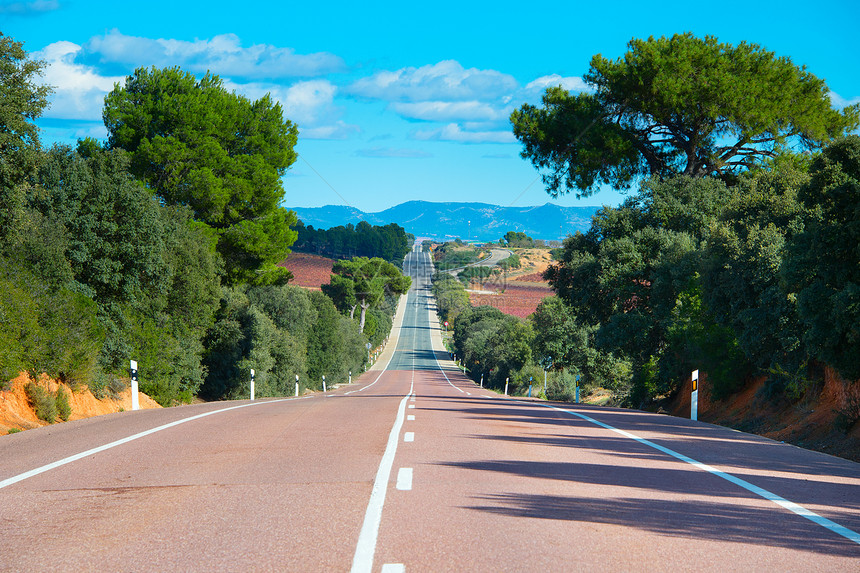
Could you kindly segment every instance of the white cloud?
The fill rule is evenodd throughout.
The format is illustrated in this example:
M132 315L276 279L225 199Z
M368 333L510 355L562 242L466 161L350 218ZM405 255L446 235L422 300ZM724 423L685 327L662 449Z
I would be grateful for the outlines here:
M431 121L449 121L462 119L490 121L496 121L507 117L502 110L487 103L476 101L458 101L454 102L438 101L428 101L424 102L396 102L391 104L391 109L402 116L409 118Z
M591 91L591 88L579 77L566 77L556 74L552 74L537 78L525 86L525 91L530 94L541 94L549 87L560 86L566 90L574 92Z
M51 105L43 115L48 118L57 118L81 120L100 120L105 96L113 87L114 83L122 81L122 77L101 76L90 67L74 63L75 57L82 47L71 42L61 41L50 44L43 49L33 54L34 58L43 60L47 63L43 79L45 83L54 87L55 92L51 99Z
M19 15L30 15L53 11L59 9L61 4L56 0L32 0L28 1L9 2L5 1L0 4L0 13Z
M846 107L851 105L860 104L860 97L856 97L849 99L844 98L835 92L831 91L830 90L829 95L832 106L840 110Z
M462 129L458 124L452 123L439 129L431 130L420 130L416 131L412 134L415 139L424 140L449 141L463 143L514 143L516 140L511 131L469 131Z
M316 126L316 127L303 128L299 124L299 139L315 139L338 140L343 140L361 132L360 126L348 124L342 121L337 121L332 124Z
M201 74L209 71L227 77L251 79L299 77L311 77L344 70L345 66L342 59L330 53L297 54L293 49L260 44L242 48L238 35L232 34L217 35L209 39L190 41L170 39L154 39L125 35L115 29L102 36L93 37L84 46L86 62L106 66L118 66L129 72L139 66L171 67L177 65L188 71Z
M419 159L432 157L433 155L423 150L394 148L375 147L375 148L357 150L355 154L360 157L377 158L415 158Z
M333 102L338 90L336 86L327 80L318 79L298 82L289 86L258 83L240 84L225 80L224 85L227 89L241 94L253 100L259 99L268 93L273 99L281 104L285 117L299 126L300 138L311 139L345 139L361 131L359 127L339 120L344 111Z
M396 71L380 71L369 77L357 80L348 89L349 93L363 97L398 102L460 101L492 101L517 88L517 82L512 76L493 70L466 69L456 61L446 60L433 65L403 68Z

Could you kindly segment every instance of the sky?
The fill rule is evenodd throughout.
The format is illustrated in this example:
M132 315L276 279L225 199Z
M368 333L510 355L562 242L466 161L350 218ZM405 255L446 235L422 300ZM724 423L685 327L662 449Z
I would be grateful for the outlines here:
M860 1L710 2L587 2L546 0L539 2L354 2L282 2L42 0L0 0L0 32L24 43L25 50L48 64L43 80L56 88L50 107L38 122L43 143L73 143L83 137L106 138L101 116L104 95L140 66L179 67L200 76L209 70L221 77L228 88L255 100L269 92L283 107L285 117L299 126L298 159L284 177L285 207L350 206L373 213L409 200L485 202L505 206L532 206L549 202L565 206L618 205L625 195L608 188L581 200L570 194L554 199L548 195L532 163L520 157L521 146L513 136L508 116L524 103L538 104L545 87L559 84L572 91L587 89L582 80L592 56L622 57L631 38L660 37L689 31L698 36L713 35L725 43L754 42L826 79L835 107L860 102L860 64L856 46Z

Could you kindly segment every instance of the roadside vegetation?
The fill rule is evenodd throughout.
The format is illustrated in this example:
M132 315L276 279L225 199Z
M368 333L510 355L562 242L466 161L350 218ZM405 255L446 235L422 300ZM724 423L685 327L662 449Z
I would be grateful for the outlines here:
M453 326L452 348L472 378L499 388L508 378L519 386L548 367L548 397L564 397L570 376L580 375L584 389L599 387L611 390L616 403L645 408L678 393L696 368L702 371L716 399L730 397L752 379L765 379L763 399L793 403L821 392L826 371L837 372L846 399L839 406L840 427L847 431L860 420L860 357L860 268L857 206L860 202L860 143L857 105L833 110L823 81L788 61L749 43L733 46L688 35L631 41L626 56L613 62L596 55L586 80L594 90L573 95L560 88L548 88L541 107L524 105L511 116L515 136L524 144L524 154L541 172L551 195L573 192L585 198L604 184L635 189L619 208L605 207L594 216L590 230L567 238L545 274L557 296L545 299L527 320L519 320L487 307L469 307L460 284L437 274L434 280L441 316ZM508 232L500 244L521 244L529 238ZM691 68L696 74L676 75Z
M466 266L478 261L482 254L482 250L478 247L463 242L458 238L453 241L444 243L433 250L434 265L439 270L448 270Z
M297 375L303 388L319 388L322 376L338 381L364 367L367 342L377 345L389 334L396 296L409 282L394 264L377 268L386 280L371 276L353 290L361 302L360 316L340 311L331 297L288 285L292 275L282 264L297 237L295 213L280 207L284 194L281 178L295 160L296 127L268 95L254 102L227 89L216 75L196 77L177 68L139 68L105 97L104 114L108 141L80 140L77 145L42 148L34 122L47 107L50 88L38 82L45 63L31 59L20 42L0 34L0 320L0 388L23 371L34 381L45 375L74 387L87 386L99 397L125 388L130 358L139 362L140 389L165 406L187 402L198 396L213 399L248 397L249 368L255 368L257 396L292 394ZM399 226L372 227L364 223L349 232L358 251L373 257L401 257L409 248L407 236ZM48 393L35 382L27 391L44 420L67 419L68 396ZM330 245L339 231L321 232Z

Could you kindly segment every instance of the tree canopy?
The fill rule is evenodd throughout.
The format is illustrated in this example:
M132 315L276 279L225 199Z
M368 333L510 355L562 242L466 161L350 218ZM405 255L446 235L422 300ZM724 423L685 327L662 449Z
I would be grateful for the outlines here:
M178 68L156 69L139 68L106 96L103 115L111 148L123 148L131 154L130 171L168 205L183 205L191 208L195 218L219 232L218 250L224 258L227 282L284 283L290 272L275 265L285 258L297 234L288 227L296 223L295 214L279 206L284 194L281 177L297 157L294 148L298 131L295 125L283 118L281 106L267 95L255 101L225 90L219 77L208 73L199 80Z
M360 309L360 319L359 332L364 331L367 310L379 304L386 294L393 295L405 294L411 286L411 278L402 274L396 266L380 258L357 257L347 261L338 261L333 265L331 283L322 287L324 293L331 297L341 310L349 309L351 317L357 305Z
M574 95L559 87L548 88L541 107L525 104L511 115L514 134L525 145L521 155L540 169L549 193L555 196L574 190L578 196L590 196L602 183L625 189L642 177L682 174L694 177L727 176L747 169L763 158L772 157L787 143L795 142L806 148L816 148L860 125L860 106L854 105L837 112L832 106L825 82L790 60L743 41L735 47L710 36L701 39L687 33L667 37L630 40L627 53L614 61L596 54L584 79L592 90Z
M46 63L29 58L21 43L0 33L0 236L1 238L20 204L20 197L16 197L15 190L35 169L39 159L40 146L37 127L34 122L48 105L47 97L53 90L49 87L38 83L36 77L40 76Z

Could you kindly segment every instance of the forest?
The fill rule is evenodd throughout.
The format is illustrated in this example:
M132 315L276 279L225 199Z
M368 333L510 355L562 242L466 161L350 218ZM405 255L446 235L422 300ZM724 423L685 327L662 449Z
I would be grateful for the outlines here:
M294 227L298 237L292 247L295 251L315 254L336 259L347 259L355 257L378 257L392 263L398 264L402 262L415 238L396 223L380 226L371 226L367 221L361 221L356 225L337 226L326 229L316 229L312 226L305 226L301 220Z
M87 385L97 397L118 392L127 386L129 359L139 362L140 389L165 406L200 398L221 399L248 397L250 368L256 369L256 396L288 395L297 378L303 388L319 388L322 376L342 381L365 365L367 342L377 345L388 335L398 291L408 287L408 280L366 282L360 319L340 310L331 297L289 285L290 271L280 266L297 237L295 214L280 206L284 196L282 177L296 158L297 128L268 95L254 102L225 88L220 78L209 73L199 78L178 68L139 68L106 96L103 113L108 140L80 139L76 146L42 147L35 122L47 106L51 88L38 82L44 63L30 58L22 43L0 34L0 368L0 389L22 371L36 379L43 374L73 386ZM394 246L370 245L367 254L393 256L391 248L403 249L404 233L388 228ZM386 276L402 275L392 264L386 263ZM359 279L345 272L341 286Z

